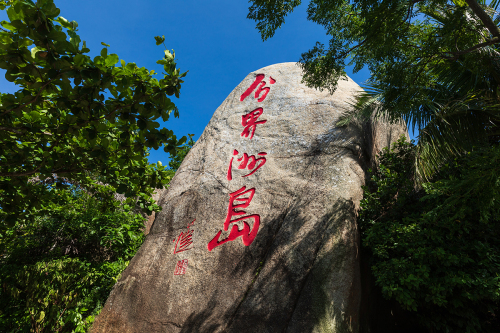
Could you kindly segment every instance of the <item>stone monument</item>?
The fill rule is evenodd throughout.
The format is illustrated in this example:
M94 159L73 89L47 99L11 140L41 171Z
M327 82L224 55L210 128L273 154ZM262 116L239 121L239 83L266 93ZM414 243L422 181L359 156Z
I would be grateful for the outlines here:
M114 288L92 329L93 333L166 332L256 332L260 333L359 332L361 290L359 260L359 239L355 216L360 201L367 168L373 163L377 152L407 132L404 126L374 122L342 128L335 126L338 119L361 88L351 79L339 81L338 89L333 95L310 88L301 83L303 71L294 63L284 63L266 67L249 74L231 93L216 111L200 138L186 157L167 190L160 195L159 202L163 209L156 217L146 240Z

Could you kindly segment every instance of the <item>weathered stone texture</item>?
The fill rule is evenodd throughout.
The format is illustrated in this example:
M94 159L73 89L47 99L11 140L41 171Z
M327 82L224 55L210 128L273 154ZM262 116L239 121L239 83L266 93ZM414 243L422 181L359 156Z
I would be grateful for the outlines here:
M205 131L186 157L167 191L160 196L159 204L164 208L157 216L145 242L114 288L101 314L94 325L93 332L260 332L319 332L358 332L359 323L360 285L357 231L355 213L360 201L367 167L373 161L376 151L407 132L403 126L376 123L340 128L334 126L360 88L353 80L341 81L334 95L308 88L301 83L301 70L293 62L266 67L248 75L215 112ZM244 246L241 237L208 251L207 245L223 226L228 210L229 194L243 187L256 189L250 205L243 209L247 214L260 214L260 227L252 245ZM256 156L260 152L266 152L267 162L251 176L240 177L250 172L236 168L243 153ZM264 109L258 120L268 120L263 124L257 124L254 138L242 137L242 116L259 107ZM271 88L264 101L258 102L253 93L241 102L240 97L254 81L257 74L265 74L266 87ZM194 219L192 249L174 254L175 240ZM174 275L176 263L188 258L188 266L184 275ZM227 179L228 167L235 149L240 153L233 161L232 180ZM223 230L223 239L230 233ZM277 81L270 85L270 77Z

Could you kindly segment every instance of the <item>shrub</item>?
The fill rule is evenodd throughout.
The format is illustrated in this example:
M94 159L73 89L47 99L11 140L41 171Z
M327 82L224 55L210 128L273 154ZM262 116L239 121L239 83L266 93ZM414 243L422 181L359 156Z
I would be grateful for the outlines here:
M48 206L41 208L47 213L19 223L1 235L0 242L0 331L7 332L85 332L101 309L111 289L145 238L142 231L144 219L140 214L134 214L129 211L128 207L113 199L113 188L108 186L99 186L93 194L73 186L70 190L51 188L52 200Z
M500 267L500 146L479 147L441 168L440 173L430 182L416 189L413 180L414 145L401 138L390 150L385 150L380 156L380 167L372 176L364 191L359 220L362 233L362 243L372 251L371 268L377 284L386 298L395 300L406 310L415 311L421 323L432 331L447 332L497 332L499 327Z

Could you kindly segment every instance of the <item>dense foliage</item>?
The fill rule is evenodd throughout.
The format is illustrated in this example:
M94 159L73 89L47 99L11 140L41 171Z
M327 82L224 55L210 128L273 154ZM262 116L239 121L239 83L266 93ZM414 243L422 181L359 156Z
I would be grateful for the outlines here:
M48 204L46 215L36 215L31 219L7 229L0 239L0 280L2 284L0 291L0 332L85 332L103 305L114 283L135 253L143 240L144 218L139 214L132 214L129 207L112 198L113 190L112 186L99 186L89 193L75 185L69 190L47 185L50 189L51 200Z
M347 65L354 65L355 72L367 66L371 73L365 92L361 94L355 107L337 125L346 125L354 118L365 120L373 116L382 116L391 121L405 120L410 127L418 130L418 144L414 146L400 140L393 150L385 152L380 159L380 165L366 188L360 216L363 243L372 253L372 272L384 296L396 301L405 309L415 312L421 323L432 332L498 332L500 325L500 234L500 94L500 17L499 13L500 1L469 0L309 0L308 19L323 26L330 39L328 47L318 42L309 52L303 53L300 62L304 70L306 83L314 87L334 90ZM270 38L284 22L286 15L301 4L301 0L252 0L248 17L255 20L264 40Z
M132 200L117 201L113 186L96 184L90 191L72 183L69 189L59 188L50 179L42 183L47 188L50 198L45 204L44 212L38 212L7 230L0 236L0 332L86 332L101 309L117 279L144 240L144 217ZM167 171L173 176L194 143L191 138L170 161Z
M175 153L176 149L186 141L185 137L178 141L172 131L161 127L157 119L167 120L172 112L178 117L178 109L168 96L179 96L182 79L186 74L176 68L175 54L167 50L157 63L163 65L163 78L156 80L154 72L119 59L118 55L109 52L107 44L94 59L86 54L90 51L77 34L77 23L59 16L60 11L51 0L0 0L0 8L6 10L9 20L0 22L0 68L6 70L5 78L20 88L15 94L0 94L0 232L38 212L43 216L43 206L51 200L52 193L39 182L29 182L33 177L43 180L50 178L61 187L67 186L67 181L90 188L100 183L110 184L127 197L138 198L141 209L148 213L157 208L150 197L154 189L161 188L169 181L169 171L160 164L149 164L146 157L149 149L164 146L166 152ZM156 37L157 45L163 43L164 38Z
M421 189L414 189L413 170L413 157L416 147L401 138L390 151L386 150L380 155L380 167L372 176L371 180L365 188L359 219L362 232L362 243L372 251L372 272L385 297L395 299L405 309L415 311L422 325L439 332L498 332L500 309L500 146L477 147L459 159L443 167L432 182L424 183Z
M434 81L434 77L429 75L428 70L434 65L445 60L456 61L460 60L471 61L482 54L477 51L500 43L500 32L496 8L499 1L453 0L309 0L308 19L324 27L330 41L327 47L319 42L308 52L302 54L301 62L304 67L307 81L317 87L334 89L340 77L345 75L344 68L349 64L354 65L355 72L367 65L375 80L393 84L395 88L404 94L400 100L417 97L425 98L426 90ZM251 0L248 18L255 20L263 39L270 38L284 24L286 16L303 2L300 0ZM411 89L406 93L400 90L403 87ZM474 57L460 58L464 55L471 55Z

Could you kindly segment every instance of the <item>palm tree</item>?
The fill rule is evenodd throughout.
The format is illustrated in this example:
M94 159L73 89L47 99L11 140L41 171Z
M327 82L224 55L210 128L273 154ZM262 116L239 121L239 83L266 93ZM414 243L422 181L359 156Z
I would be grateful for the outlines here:
M432 40L426 36L418 36L426 42L435 43L439 51L427 56L423 56L417 52L414 56L405 59L412 59L413 63L387 64L387 72L407 66L414 66L417 70L411 72L406 69L405 73L410 73L410 77L403 79L373 75L365 87L365 91L359 94L353 109L342 117L337 125L345 125L355 118L366 119L373 115L393 121L404 120L410 129L419 131L415 164L417 182L429 180L440 168L443 164L471 150L500 143L500 48L498 44L484 45L468 52L458 51L444 45L451 45L442 38L456 38L455 44L466 50L470 46L486 44L489 37L488 30L474 19L474 15L469 7L464 6L459 14L456 6L443 5L432 7L421 7L421 12L429 19L423 23L437 25L439 31L448 32L448 35L434 36ZM497 11L500 1L492 1L489 5L483 4L486 13L493 17L494 24L498 26L500 19ZM459 33L465 31L465 37L449 33L450 25L455 25L455 30ZM416 82L413 85L396 84L402 82Z

